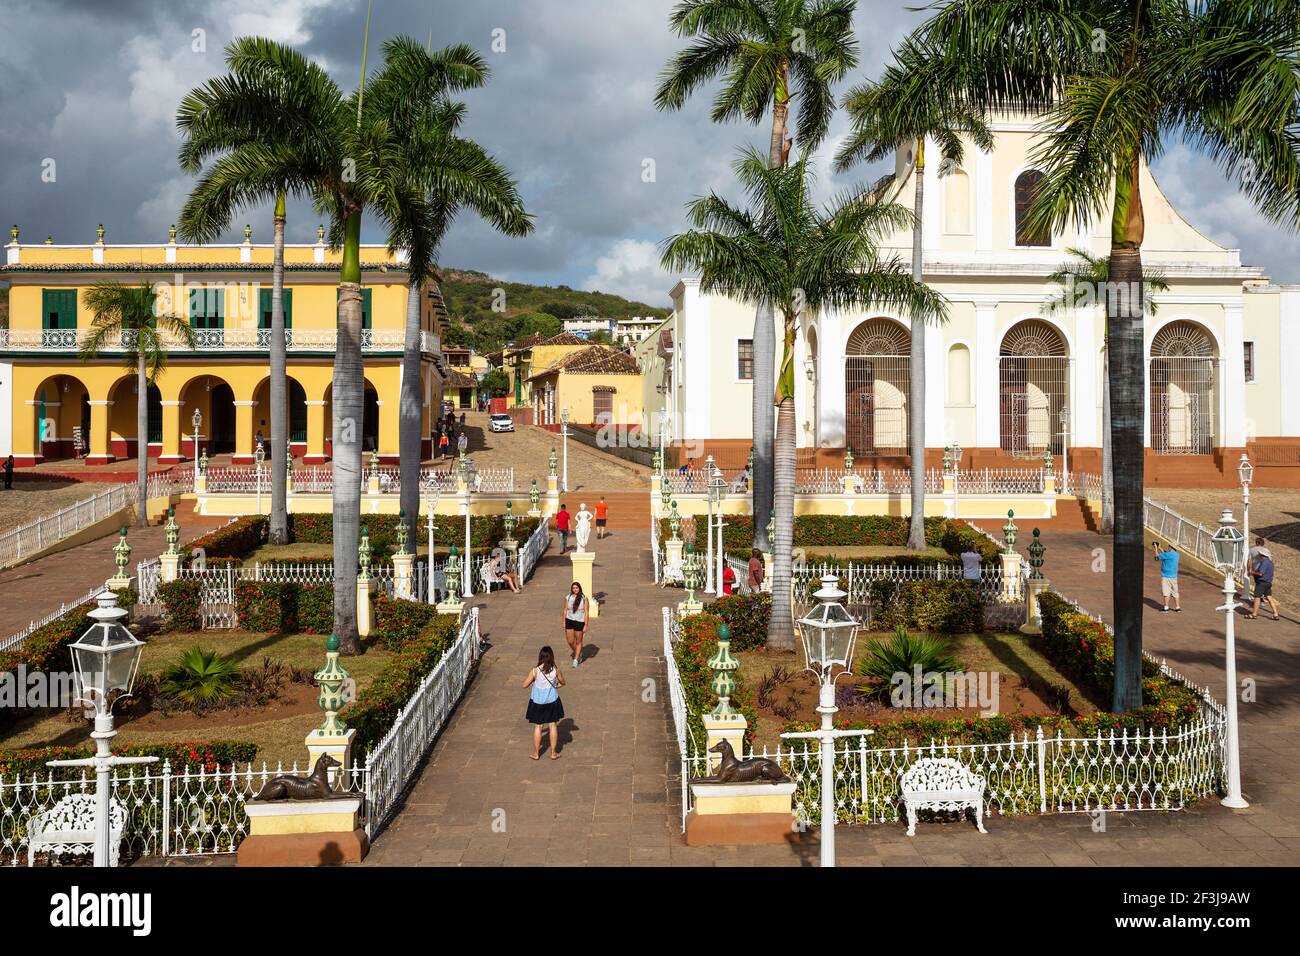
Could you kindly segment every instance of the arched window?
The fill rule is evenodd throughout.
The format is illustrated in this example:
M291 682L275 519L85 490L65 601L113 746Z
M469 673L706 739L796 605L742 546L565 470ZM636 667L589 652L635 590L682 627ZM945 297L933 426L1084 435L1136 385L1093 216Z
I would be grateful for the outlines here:
M1045 174L1037 170L1026 170L1017 177L1014 188L1015 244L1021 247L1045 247L1051 244L1050 235L1046 229L1031 231L1026 222L1028 213Z
M959 168L954 167L944 175L945 185L945 231L950 234L970 234L970 212L969 179L966 173Z
M1008 330L1002 341L999 361L1000 424L1001 449L1015 457L1041 458L1049 448L1058 457L1062 452L1063 420L1061 416L1069 390L1069 362L1067 344L1055 327L1040 319L1028 319L1018 323Z
M969 348L962 344L956 344L951 347L948 354L948 403L954 405L963 405L970 404L970 355Z
M860 324L849 337L846 347L845 370L845 388L846 444L856 455L888 455L905 454L908 442L908 398L910 386L910 332L904 325L886 318L873 318Z
M1158 331L1152 340L1149 376L1151 420L1151 446L1157 454L1178 455L1211 454L1216 438L1217 397L1216 380L1217 353L1213 340L1201 327L1191 322L1181 320L1170 323Z

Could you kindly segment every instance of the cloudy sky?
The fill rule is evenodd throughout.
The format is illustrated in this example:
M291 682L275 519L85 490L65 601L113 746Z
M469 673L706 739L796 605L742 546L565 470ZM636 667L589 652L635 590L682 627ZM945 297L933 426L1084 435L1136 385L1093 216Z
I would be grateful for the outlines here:
M657 268L656 242L683 228L682 206L695 195L728 186L734 150L743 141L766 147L766 131L742 125L714 126L708 119L708 96L699 97L678 113L658 114L652 105L657 73L681 43L667 28L670 0L374 0L371 52L388 36L404 32L440 45L466 41L486 53L494 73L487 87L466 95L470 115L464 129L511 168L537 221L537 233L526 239L504 239L468 220L458 224L442 250L442 264L484 270L502 278L610 291L662 306L672 281ZM0 38L0 223L19 223L25 241L93 241L96 223L104 222L111 241L163 242L191 182L176 167L175 106L187 90L223 70L222 49L235 35L260 34L293 44L326 66L344 88L352 89L359 75L366 0L7 0ZM1170 199L1193 224L1222 244L1242 248L1244 261L1264 266L1277 281L1299 281L1300 239L1263 222L1203 158L1175 145L1155 169ZM891 45L917 21L901 2L858 0L862 76L876 75ZM824 161L846 126L840 116L822 153L822 189L828 193L854 179L872 179L879 168L833 179ZM306 204L289 210L290 241L314 241L317 217ZM270 211L257 208L238 218L253 224L255 240L270 239ZM647 160L653 160L654 182L642 179ZM382 239L372 222L365 240ZM53 159L54 182L42 181Z

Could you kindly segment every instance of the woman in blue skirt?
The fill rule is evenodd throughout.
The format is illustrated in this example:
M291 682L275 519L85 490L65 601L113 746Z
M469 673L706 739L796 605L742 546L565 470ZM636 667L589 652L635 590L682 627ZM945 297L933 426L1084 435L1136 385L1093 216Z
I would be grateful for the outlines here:
M537 666L532 669L523 683L524 688L531 688L526 714L527 720L534 725L534 751L530 758L536 760L540 758L542 726L548 724L551 752L551 759L558 759L558 723L565 715L557 690L566 682L555 664L554 655L551 646L543 646L539 653Z

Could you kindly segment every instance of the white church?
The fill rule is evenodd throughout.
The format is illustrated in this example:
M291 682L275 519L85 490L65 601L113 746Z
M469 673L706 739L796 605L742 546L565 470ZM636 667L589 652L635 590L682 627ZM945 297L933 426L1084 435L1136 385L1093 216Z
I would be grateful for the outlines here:
M935 462L954 441L967 467L1028 467L1052 453L1058 467L1097 473L1102 439L1105 302L1051 310L1046 305L1062 291L1047 277L1073 258L1067 250L1080 247L1103 257L1109 253L1109 220L1097 221L1085 230L1034 236L1023 221L1040 173L1028 162L1036 132L1032 121L995 122L995 149L986 153L968 143L962 168L925 164L924 279L948 299L948 322L926 327L926 408L909 408L910 318L885 310L805 314L799 329L796 360L797 431L801 465L838 463L847 447L859 461L889 467L907 464L908 417L924 414L928 461ZM1155 295L1157 313L1146 321L1147 471L1149 484L1216 485L1235 481L1236 461L1248 449L1265 484L1300 484L1300 480L1300 286L1272 284L1260 268L1241 264L1239 250L1224 248L1201 234L1178 214L1145 167L1140 182L1147 229L1142 258L1147 271L1161 273L1169 289ZM736 464L749 454L751 432L754 306L700 291L698 279L683 277L671 292L675 312L636 348L645 379L645 409L668 411L674 440L705 447L721 461ZM910 149L903 148L883 194L911 208L915 169ZM885 251L910 263L911 229L888 238ZM928 156L940 156L938 144L929 143Z

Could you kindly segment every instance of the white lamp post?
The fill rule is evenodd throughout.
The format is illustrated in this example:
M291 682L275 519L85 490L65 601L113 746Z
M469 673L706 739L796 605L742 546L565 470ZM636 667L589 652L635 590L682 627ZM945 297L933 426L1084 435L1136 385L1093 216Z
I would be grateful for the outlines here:
M199 446L202 417L200 410L196 406L192 416L192 420L194 439L194 446L193 453L196 463L200 457Z
M263 465L265 461L266 453L263 443L259 441L254 453L255 465L256 507L257 513L261 515L261 494L262 472Z
M725 479L721 470L715 465L710 476L709 492L716 518L716 531L717 537L715 549L717 594L724 594L723 579L724 554L723 543L723 529L724 525L722 503L726 496L726 488ZM711 527L710 534L714 533Z
M1069 495L1069 477L1070 421L1070 410L1068 405L1063 405L1060 412L1060 417L1062 428L1062 492Z
M714 498L712 488L712 478L714 470L714 459L711 454L706 457L704 473L703 477L704 481L703 491L705 492L707 505L706 534L706 584L703 593L715 593L713 542L713 508Z
M1243 559L1243 572L1242 581L1244 594L1248 582L1250 569L1249 564L1250 536L1249 514L1250 496L1250 487L1253 476L1253 465L1244 451L1239 461L1238 470L1239 479L1242 487L1243 507L1242 533L1245 544Z
M462 458L463 487L464 489L462 502L465 516L465 550L462 574L462 594L465 599L473 596L472 586L471 547L471 505L472 491L466 466Z
M435 474L430 472L425 481L428 548L427 571L427 602L432 605L437 603L434 572L435 564L435 511L439 496L439 490L437 486Z
M1224 509L1218 529L1212 537L1216 568L1224 574L1223 589L1225 604L1216 609L1225 612L1227 716L1226 767L1228 793L1221 801L1222 805L1237 809L1249 807L1241 793L1237 698L1238 694L1235 655L1235 616L1237 609L1234 575L1240 569L1245 548L1245 537L1239 529L1230 509Z
M821 587L814 595L818 602L796 625L803 645L807 668L819 677L821 685L817 711L821 716L821 727L818 731L781 733L785 739L816 739L820 741L821 771L821 847L820 862L822 867L835 867L834 835L836 818L834 786L835 743L840 737L866 736L872 734L871 730L833 730L833 716L837 711L834 688L836 679L849 671L859 624L844 608L842 601L847 595L839 588L837 576L828 574L821 578Z
M567 453L567 442L569 435L569 430L568 428L570 419L568 406L565 406L561 412L563 455L562 490L566 493L569 493L568 475L567 464L568 460Z
M111 709L117 700L130 695L138 666L140 651L144 645L122 623L128 612L117 606L117 593L105 588L96 598L97 608L88 613L93 623L77 642L70 646L79 703L95 708L95 725L91 737L95 742L96 754L88 758L46 762L49 767L94 767L96 775L96 823L93 862L95 867L108 867L112 859L110 842L111 770L116 765L154 763L158 757L120 757L111 754L111 741L116 735Z

